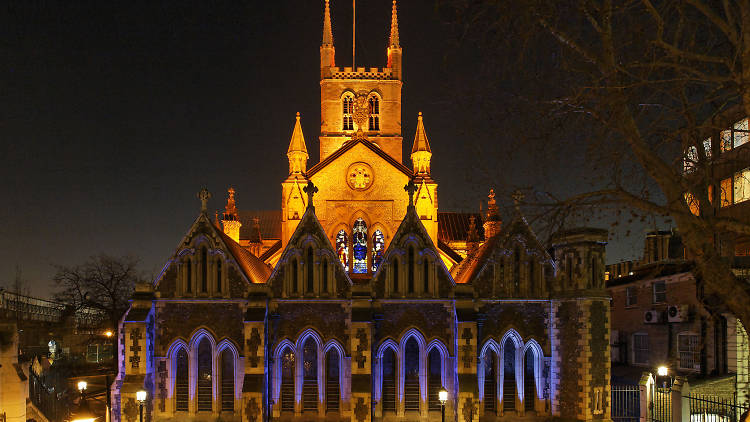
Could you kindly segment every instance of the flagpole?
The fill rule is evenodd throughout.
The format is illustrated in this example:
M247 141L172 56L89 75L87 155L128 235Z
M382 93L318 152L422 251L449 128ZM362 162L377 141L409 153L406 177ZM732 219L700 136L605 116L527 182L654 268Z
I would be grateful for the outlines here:
M353 0L353 30L352 39L353 37L352 46L352 69L355 73L356 71L356 66L355 62L356 54L355 56L356 40L356 0Z

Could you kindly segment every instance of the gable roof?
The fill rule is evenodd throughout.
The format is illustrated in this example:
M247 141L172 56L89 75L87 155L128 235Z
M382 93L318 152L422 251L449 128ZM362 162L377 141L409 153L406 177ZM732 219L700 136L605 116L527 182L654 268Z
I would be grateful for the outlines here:
M469 283L477 276L487 261L493 254L496 250L506 249L510 247L514 237L521 236L526 239L529 245L541 253L549 261L553 260L531 229L525 219L518 210L514 218L508 226L499 233L489 239L477 249L469 253L466 258L453 269L453 275L456 283Z
M443 242L460 241L466 241L468 236L468 232L470 225L470 217L474 216L475 218L477 235L481 240L484 236L484 228L482 224L482 216L478 213L450 212L442 212L438 211L438 239Z
M345 142L343 146L312 167L307 172L308 179L316 173L338 158L358 144L362 144L406 175L411 178L413 174L412 170L396 160L369 140L362 138L358 139L353 139Z
M238 217L242 225L240 229L240 239L244 240L249 239L253 236L253 218L258 217L261 235L263 240L281 239L281 219L282 217L281 210L239 210Z
M243 248L228 236L212 222L205 213L201 213L195 220L186 234L179 243L177 252L181 246L190 243L195 233L204 228L219 242L219 246L226 252L230 260L234 262L241 271L246 280L250 283L265 283L271 273L271 268L251 253ZM158 285L164 273L164 269L155 282L155 285ZM176 257L174 255L170 262L174 261ZM165 269L170 265L168 261Z

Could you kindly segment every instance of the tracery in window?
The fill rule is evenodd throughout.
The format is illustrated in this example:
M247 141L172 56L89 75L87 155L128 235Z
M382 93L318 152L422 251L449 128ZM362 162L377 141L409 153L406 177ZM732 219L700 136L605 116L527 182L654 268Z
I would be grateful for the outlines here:
M349 255L348 238L347 234L345 230L338 231L336 238L336 247L339 260L343 266L345 271L348 272L349 270Z
M342 130L354 130L353 123L353 97L348 95L343 98L342 102L343 112L342 126Z
M376 272L382 261L384 254L385 245L384 236L381 230L375 230L372 237L372 273Z
M379 130L379 100L377 96L372 96L369 100L369 131L375 131Z
M367 226L363 219L360 218L355 221L352 234L353 242L353 249L352 272L358 274L364 274L368 272L367 263Z

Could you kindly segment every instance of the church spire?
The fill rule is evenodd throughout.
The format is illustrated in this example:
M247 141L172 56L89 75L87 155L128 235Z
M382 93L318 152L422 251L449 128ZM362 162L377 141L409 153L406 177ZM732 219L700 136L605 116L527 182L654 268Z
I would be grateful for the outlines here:
M388 62L387 67L391 69L391 74L395 79L400 80L402 79L402 50L400 46L398 25L397 8L396 0L393 0L391 24L389 44L387 51Z
M429 177L430 173L430 164L432 155L431 150L424 126L422 114L419 111L417 127L411 154L411 158L413 165L413 169L415 176L425 176Z
M332 27L331 21L329 0L325 0L324 14L323 31L322 42L320 48L320 74L321 80L331 76L331 70L335 65L335 50L333 42Z
M228 194L227 203L225 207L225 211L222 215L222 225L224 233L235 241L239 243L239 238L240 228L242 225L239 219L235 199L235 191L233 187L228 188Z
M300 114L298 111L296 115L296 120L291 139L287 154L289 161L289 171L290 175L303 175L306 171L306 163L309 157L306 147L300 121Z
M391 27L390 36L390 47L399 47L399 32L398 25L397 8L397 4L396 0L393 0L392 11Z

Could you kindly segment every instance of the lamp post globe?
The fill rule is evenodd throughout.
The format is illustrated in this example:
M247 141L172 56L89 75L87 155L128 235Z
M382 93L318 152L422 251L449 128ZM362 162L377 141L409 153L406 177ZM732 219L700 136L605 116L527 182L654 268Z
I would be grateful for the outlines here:
M445 405L447 401L448 397L448 393L446 389L442 387L438 393L438 398L440 402L441 406L441 422L445 422Z
M139 422L143 422L143 407L147 397L147 392L143 390L141 390L136 392L136 400L138 401L139 405Z
M85 381L80 381L77 383L77 387L80 393L83 394L87 387L87 382Z

